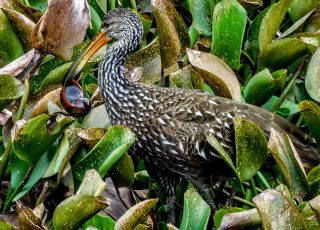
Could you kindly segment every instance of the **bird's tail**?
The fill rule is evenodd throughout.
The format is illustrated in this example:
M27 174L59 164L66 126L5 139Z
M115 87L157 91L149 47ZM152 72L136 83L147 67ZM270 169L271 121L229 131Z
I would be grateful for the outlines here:
M317 144L314 139L304 132L285 119L281 117L263 109L255 106L250 106L252 110L248 118L254 122L260 125L269 136L271 128L272 128L279 132L283 133L284 132L288 134L296 149L302 161L312 166L318 165L320 162L320 154L317 150Z

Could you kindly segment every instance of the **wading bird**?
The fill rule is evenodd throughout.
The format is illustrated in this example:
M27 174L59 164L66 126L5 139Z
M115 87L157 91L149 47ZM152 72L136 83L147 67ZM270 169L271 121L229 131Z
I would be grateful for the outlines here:
M140 20L136 14L130 10L119 8L108 13L103 21L100 32L87 47L71 67L66 78L66 83L61 94L62 103L67 110L79 113L89 107L87 99L77 98L71 104L68 97L68 90L75 90L79 85L73 80L87 61L101 46L110 41L115 41L108 49L105 56L100 65L98 72L98 79L102 96L112 124L119 124L127 126L136 134L136 140L130 151L141 155L145 162L147 170L151 176L159 182L161 188L166 196L170 212L169 221L174 224L174 204L175 190L181 178L193 184L199 191L214 212L216 208L209 186L214 182L223 180L230 176L234 176L232 172L216 151L207 141L207 136L212 135L218 140L224 149L234 156L235 152L233 121L236 116L244 117L254 122L262 128L268 137L271 128L281 132L288 132L298 150L313 158L312 154L316 153L316 146L314 140L282 118L255 106L242 104L234 101L196 90L166 88L129 81L125 78L125 62L129 53L139 47L143 34L143 28Z

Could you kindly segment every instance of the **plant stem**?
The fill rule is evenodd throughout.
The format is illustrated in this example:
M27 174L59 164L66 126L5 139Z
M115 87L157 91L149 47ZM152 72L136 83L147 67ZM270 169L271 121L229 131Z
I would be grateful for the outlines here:
M258 193L262 193L264 191L260 189L261 188L255 187ZM251 184L247 182L243 182L244 185L248 187L252 186L251 185Z
M11 152L12 146L12 142L11 137L10 137L7 143L7 145L3 154L0 166L0 185L1 183L3 178L4 172L5 174L6 167L8 163L10 154Z
M270 189L271 187L265 178L262 174L262 173L258 171L257 174L258 177L267 189Z
M133 10L137 11L137 8L135 0L130 0L130 2L132 9L135 9Z
M253 198L254 197L258 194L257 191L254 180L252 177L250 180L250 185L252 193Z
M110 6L110 10L116 9L115 8L115 0L110 0L109 2Z
M241 50L241 52L247 59L254 68L255 64L255 63L249 55L248 53L247 53L243 50Z
M305 61L304 59L298 67L297 70L291 79L282 93L279 98L278 102L273 106L272 111L272 112L276 112L281 106L284 101L288 95L291 89L294 85L295 82L297 78L300 74L304 67L306 63L306 59Z
M255 208L255 205L251 202L239 197L235 196L233 196L232 199L233 199L250 207ZM223 192L225 195L230 197L230 193L226 192L228 191L223 190Z
M30 89L29 78L26 78L25 81L25 86L26 90L21 99L20 105L15 119L16 121L22 119L23 117L26 106L28 99L30 91Z

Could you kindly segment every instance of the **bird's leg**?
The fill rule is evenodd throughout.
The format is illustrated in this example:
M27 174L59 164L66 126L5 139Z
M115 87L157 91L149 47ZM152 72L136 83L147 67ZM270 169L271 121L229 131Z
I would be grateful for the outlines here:
M167 196L166 201L167 199L168 215L168 223L170 223L174 225L176 224L176 220L175 207L175 203L176 199L175 195L170 195L172 196Z
M211 214L214 214L217 210L213 197L213 195L209 184L205 183L203 183L203 181L196 179L192 178L188 178L188 181L194 185L198 190L200 193L200 194L210 207L213 213Z

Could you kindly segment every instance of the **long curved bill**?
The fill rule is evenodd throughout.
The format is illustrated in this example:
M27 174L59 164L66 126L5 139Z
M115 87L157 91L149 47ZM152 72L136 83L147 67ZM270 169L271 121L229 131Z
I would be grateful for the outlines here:
M112 41L112 38L107 37L104 33L100 32L94 37L82 52L73 63L70 67L66 75L65 82L69 81L76 78L84 66L93 55L104 45Z

